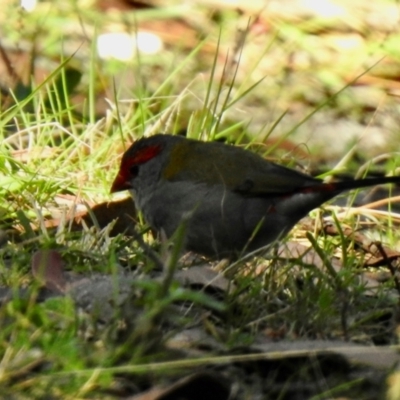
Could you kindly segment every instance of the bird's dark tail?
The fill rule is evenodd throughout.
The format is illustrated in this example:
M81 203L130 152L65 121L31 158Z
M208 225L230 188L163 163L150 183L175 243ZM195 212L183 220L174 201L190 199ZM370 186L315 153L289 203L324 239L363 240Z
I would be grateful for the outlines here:
M351 180L340 181L328 183L321 183L305 187L302 190L302 192L307 193L317 192L320 193L326 192L327 194L332 193L333 196L341 192L345 191L350 190L379 185L392 183L396 184L400 184L400 176L392 176L390 177L368 178L363 179Z

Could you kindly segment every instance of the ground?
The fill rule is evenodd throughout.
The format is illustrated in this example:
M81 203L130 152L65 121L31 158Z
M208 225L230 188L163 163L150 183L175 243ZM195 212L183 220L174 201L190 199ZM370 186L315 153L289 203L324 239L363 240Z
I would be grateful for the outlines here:
M398 349L400 281L398 276L399 242L398 186L382 188L347 195L311 213L284 239L266 253L243 259L217 262L182 252L178 244L167 244L149 230L127 193L111 196L109 192L123 151L138 137L167 132L243 146L279 163L328 179L399 174L399 3L389 0L372 3L336 0L315 2L302 0L257 2L89 1L39 2L23 8L9 0L0 14L0 83L1 87L0 150L0 390L4 398L15 399L286 399L399 399Z

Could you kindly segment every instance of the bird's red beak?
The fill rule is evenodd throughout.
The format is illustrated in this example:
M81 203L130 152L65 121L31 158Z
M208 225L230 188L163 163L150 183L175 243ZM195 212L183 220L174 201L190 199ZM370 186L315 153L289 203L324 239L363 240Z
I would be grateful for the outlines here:
M119 172L114 181L111 187L110 193L114 193L122 191L131 189L132 187L131 183L126 179L126 177Z

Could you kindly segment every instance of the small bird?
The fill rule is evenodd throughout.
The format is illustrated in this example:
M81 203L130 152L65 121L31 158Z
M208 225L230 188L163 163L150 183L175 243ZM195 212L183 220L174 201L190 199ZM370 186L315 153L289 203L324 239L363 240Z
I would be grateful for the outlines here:
M384 177L326 183L317 178L271 162L248 150L219 142L205 142L168 134L158 134L137 140L123 155L118 173L111 187L111 193L129 190L134 198L135 204L151 227L157 231L163 231L170 238L183 220L187 220L185 249L213 258L233 257L265 247L285 236L297 222L315 208L344 191L387 183L400 183L400 177Z

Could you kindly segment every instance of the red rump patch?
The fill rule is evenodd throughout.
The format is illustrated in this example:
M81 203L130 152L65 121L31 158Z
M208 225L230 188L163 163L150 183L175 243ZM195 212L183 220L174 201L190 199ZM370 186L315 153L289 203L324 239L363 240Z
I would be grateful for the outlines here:
M284 200L285 199L292 197L294 194L299 193L308 194L317 193L330 192L334 192L338 190L337 185L334 183L324 183L320 183L315 185L309 186L304 187L293 190L293 191L281 196Z
M334 183L321 183L321 184L305 187L300 189L299 191L303 193L329 192L333 192L337 190L337 185Z

